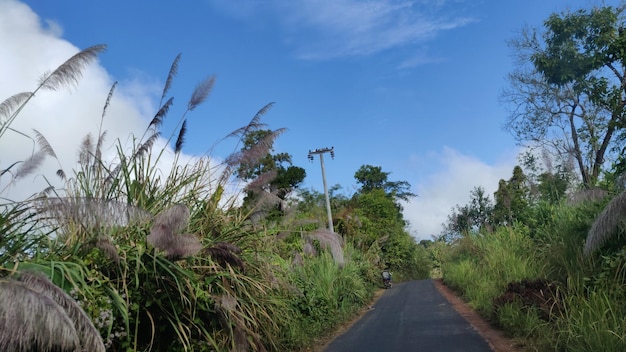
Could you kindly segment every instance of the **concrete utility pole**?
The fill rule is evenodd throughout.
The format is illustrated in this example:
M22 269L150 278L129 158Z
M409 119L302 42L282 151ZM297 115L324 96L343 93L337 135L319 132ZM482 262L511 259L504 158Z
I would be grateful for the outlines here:
M320 158L321 167L323 182L325 196L326 204L328 219L328 226L330 231L334 232L332 217L329 197L327 185L326 181L324 163L323 158L323 154L329 152L333 160L334 158L334 147L329 148L324 148L312 150L313 151L309 150L308 156L308 160L313 161L314 157L313 155L318 154Z

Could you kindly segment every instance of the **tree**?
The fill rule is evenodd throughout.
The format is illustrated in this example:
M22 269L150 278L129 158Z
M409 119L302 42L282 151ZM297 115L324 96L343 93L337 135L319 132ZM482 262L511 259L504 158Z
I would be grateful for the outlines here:
M589 187L595 185L607 157L614 158L623 138L615 138L624 126L624 109L626 102L626 74L624 68L626 53L623 49L626 43L626 34L623 29L623 6L617 8L601 7L551 15L544 23L542 30L526 29L521 36L511 42L519 62L518 68L508 76L510 86L502 95L502 100L511 104L511 113L505 125L506 130L511 131L520 143L548 147L565 159L570 156L575 159L578 171L584 186Z
M456 207L452 209L452 213L448 215L447 223L444 224L444 239L448 241L455 237L461 235L465 236L474 231L490 230L491 226L491 218L493 214L493 203L483 187L475 187L470 193L470 202L463 206L456 205Z
M360 193L366 193L376 189L380 189L395 199L407 201L412 197L417 196L410 192L410 184L406 181L389 181L388 178L390 172L383 172L381 166L363 165L357 171L354 176L358 183L361 184Z
M525 213L529 206L528 202L529 190L526 184L526 178L520 166L515 166L512 177L507 181L500 179L498 189L494 194L495 204L493 211L493 220L495 224L510 226L517 220L524 220Z

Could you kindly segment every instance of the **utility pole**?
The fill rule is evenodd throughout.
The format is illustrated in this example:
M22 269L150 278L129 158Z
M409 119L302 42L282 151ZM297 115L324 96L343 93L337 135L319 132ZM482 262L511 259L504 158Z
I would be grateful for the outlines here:
M313 161L315 154L319 155L321 166L322 175L326 204L328 220L328 227L331 232L334 232L332 217L329 197L327 185L326 181L324 164L323 157L323 153L330 153L332 159L334 159L334 147L329 148L324 148L312 150L309 150L308 157L309 161Z

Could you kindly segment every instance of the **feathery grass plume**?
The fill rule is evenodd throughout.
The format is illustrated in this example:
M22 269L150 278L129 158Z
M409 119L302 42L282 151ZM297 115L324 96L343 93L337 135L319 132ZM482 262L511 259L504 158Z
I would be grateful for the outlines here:
M73 324L77 335L79 339L81 348L84 351L104 352L105 348L99 332L95 327L89 318L76 302L66 293L42 275L34 273L24 272L20 272L17 277L18 280L28 286L31 290L48 297L63 309Z
M79 151L79 163L86 166L90 164L92 155L93 145L91 133L89 133L83 138Z
M317 252L315 248L311 242L307 241L303 246L303 252L305 255L312 256L317 256Z
M341 237L337 234L326 229L321 230L317 230L310 234L309 233L309 237L319 241L321 248L325 249L329 247L334 260L342 267L345 263L343 252L343 241Z
M276 169L274 169L260 175L246 185L245 190L250 191L261 191L275 179L278 173Z
M175 233L181 232L186 229L189 223L190 211L188 207L184 205L180 204L175 204L164 211L158 214L155 218L153 226L163 227L167 228L170 232Z
M113 244L110 237L105 235L99 235L90 241L86 243L85 249L89 250L93 248L96 248L102 252L105 256L113 261L117 264L119 264L121 259L119 255L117 247Z
M285 127L269 133L251 147L245 150L235 152L226 158L226 163L233 166L244 165L253 165L257 164L259 160L267 156L275 141L280 135L286 131Z
M291 266L302 266L304 263L304 261L302 256L299 252L295 252L292 259Z
M109 91L104 105L102 111L100 128L99 129L101 132L102 128L102 123L106 114L106 112L109 106L113 96L114 92L115 89L118 83L118 81L114 82Z
M0 105L0 125L2 125L6 122L8 122L8 117L12 115L14 111L31 98L33 94L32 92L22 92L13 95L3 101ZM7 119L7 121L4 120Z
M98 138L96 144L95 153L95 158L94 162L99 162L101 159L101 154L102 156L101 150L103 142L107 133L107 132L102 130L105 116L113 96L114 91L118 83L117 80L111 87L107 96L102 112L99 129L98 130Z
M24 283L5 278L0 280L0 350L16 352L45 351L79 351L80 341L73 322L63 308L48 296L33 290Z
M187 206L176 204L157 215L147 239L148 243L165 253L166 257L175 259L188 257L196 254L202 250L202 246L199 240L192 234L178 234L188 227L190 212Z
M585 244L584 253L587 255L597 250L611 238L611 236L615 234L618 228L626 219L626 192L622 192L608 203L602 212L597 217L588 233Z
M198 84L194 90L190 99L188 103L188 111L193 111L196 107L204 102L210 93L214 85L215 81L215 76L212 75L206 78Z
M221 248L227 250L236 254L238 254L242 252L242 249L239 247L233 244L226 242L215 242L217 243L213 244L213 247Z
M175 236L174 241L174 245L169 247L170 248L165 248L165 253L167 258L186 258L197 254L201 251L203 247L201 243L197 237L193 234L180 234Z
M260 109L246 126L237 129L226 136L225 138L236 137L242 139L249 131L264 128L268 125L261 123L261 117L265 114L272 108L275 103L274 102L270 102Z
M169 110L173 103L173 98L169 98L164 105L162 105L153 118L149 124L148 129L153 128L156 130L162 123Z
M62 64L55 70L42 78L40 85L42 89L57 90L63 86L77 84L82 75L83 69L90 63L102 52L106 49L106 45L96 45L85 49L76 54Z
M59 162L57 156L54 150L45 137L45 136L35 129L33 129L36 139L37 144L42 151L47 155L53 158ZM62 180L66 180L65 173L59 163L59 168L56 172L56 175Z
M56 175L62 180L66 180L66 175L64 170L60 169L59 168L56 172Z
M176 75L178 71L178 67L181 57L181 53L179 53L175 58L172 63L165 83L163 89L161 98L159 104L161 106L173 82L173 80ZM168 99L171 103L172 98ZM170 105L168 104L166 103L166 105Z
M133 162L150 151L155 143L161 135L160 132L154 132L145 142L141 144L141 145L133 155L131 159Z
M24 107L40 89L49 89L54 90L60 88L62 85L76 83L82 74L82 69L97 56L97 54L105 49L105 45L98 45L82 50L69 59L50 74L44 76L39 85L33 92L27 93L21 93L10 98L4 101L2 110L5 112L12 111L8 118L0 123L0 139L9 128L12 123Z
M63 226L71 223L80 224L87 229L96 229L100 227L109 228L119 226L127 226L133 223L139 223L149 220L152 214L138 207L119 201L80 197L49 197L37 200L35 204L35 208L39 214Z
M38 130L34 129L33 130L35 134L36 140L36 141L39 147L45 154L54 158L57 158L56 154L51 146L47 140Z
M245 264L236 254L225 247L217 246L213 246L205 249L204 252L211 256L211 258L218 262L222 266L228 264L234 267L244 268Z
M23 178L31 174L38 169L44 160L46 156L46 151L39 150L33 154L26 160L22 162L14 174L13 181Z
M187 119L184 119L177 138L175 145L175 153L179 153L181 150L184 143L184 140L187 129Z
M106 129L100 133L96 144L95 155L94 163L100 162L102 159L102 146L106 137L107 133Z

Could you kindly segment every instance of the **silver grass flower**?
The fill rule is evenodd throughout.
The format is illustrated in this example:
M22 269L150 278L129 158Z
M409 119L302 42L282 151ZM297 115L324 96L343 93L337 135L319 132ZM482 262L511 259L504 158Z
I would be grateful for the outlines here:
M83 50L73 56L62 64L55 70L51 73L43 76L40 84L42 89L56 90L64 86L77 84L82 75L83 69L91 62L96 59L97 55L104 51L106 47L105 45L96 45Z
M148 243L165 253L166 257L176 259L183 258L197 254L202 250L202 246L199 240L192 234L179 234L188 227L190 212L187 206L177 204L172 206L156 216L152 227L150 233L147 238Z
M312 243L307 241L304 245L303 248L303 252L305 255L312 256L317 256L317 252L315 248Z
M261 123L261 119L263 115L267 113L273 106L275 102L270 102L260 109L246 126L240 128L228 134L225 138L229 138L234 137L243 138L249 131L264 128L268 125Z
M207 248L204 250L213 260L217 261L220 265L224 266L227 264L233 267L245 268L244 262L232 251L223 246L213 246Z
M46 151L39 150L33 154L26 160L22 162L14 174L13 179L16 180L23 178L31 174L38 169L45 159L46 155Z
M95 327L89 318L75 301L64 291L55 285L42 275L25 272L20 272L17 279L25 284L32 290L48 297L61 307L73 323L76 332L80 342L81 349L84 351L105 351L103 342L99 332Z
M597 217L588 233L585 244L584 251L587 255L597 250L609 240L616 232L618 228L626 219L626 192L622 192L608 203L602 212Z
M106 137L107 133L107 131L103 131L99 136L96 145L95 154L95 158L94 163L98 163L102 161L102 146Z
M250 191L261 191L275 179L278 173L276 169L264 173L260 175L246 185L245 190Z
M194 90L190 99L188 103L188 110L191 111L195 109L199 105L204 102L210 93L214 85L215 81L215 76L209 76L199 83Z
M166 257L171 258L185 258L194 255L198 253L203 249L202 245L196 236L192 234L180 234L175 236L173 244L166 248L164 248Z
M33 129L34 133L35 133L36 141L39 147L45 154L54 158L57 158L56 153L47 140L40 132L35 129Z
M20 272L15 278L11 278L0 281L0 351L86 351L105 352L105 347L98 331L77 303L67 294L44 277L35 273Z
M73 223L80 224L88 229L96 229L101 227L108 228L119 226L127 226L133 223L140 223L148 220L152 217L150 213L140 208L120 201L78 197L49 197L36 200L35 207L39 214L62 225Z
M88 133L83 139L81 143L81 146L79 150L79 163L83 165L89 165L91 161L92 152L93 148L93 145L91 133Z
M187 119L184 119L178 135L177 139L175 143L175 153L179 153L182 149L183 143L184 145L185 136L187 129Z
M165 84L163 88L162 94L159 105L161 105L167 94L173 82L173 80L177 73L179 64L181 58L181 54L179 53L173 61L170 67L167 78ZM170 100L171 102L171 97Z
M169 110L173 103L173 98L169 98L164 105L162 105L151 121L148 127L148 128L152 127L156 129L162 124L163 120L169 111Z
M325 249L329 249L332 255L335 262L342 266L345 264L345 261L343 253L343 240L338 234L325 229L321 230L317 230L310 234L309 235L310 238L319 241L321 248Z
M113 96L114 92L115 89L118 83L117 81L115 82L114 82L110 89L106 99L105 104L102 111L101 122L101 128L102 126L102 122L106 114L106 112L109 106Z
M18 352L41 351L77 351L80 343L74 324L63 309L49 297L45 295L32 290L26 284L12 280L2 279L0 283L0 350Z
M14 111L15 111L27 101L32 97L33 93L31 92L21 92L10 97L4 100L0 105L0 125L4 124L7 118L12 115Z

